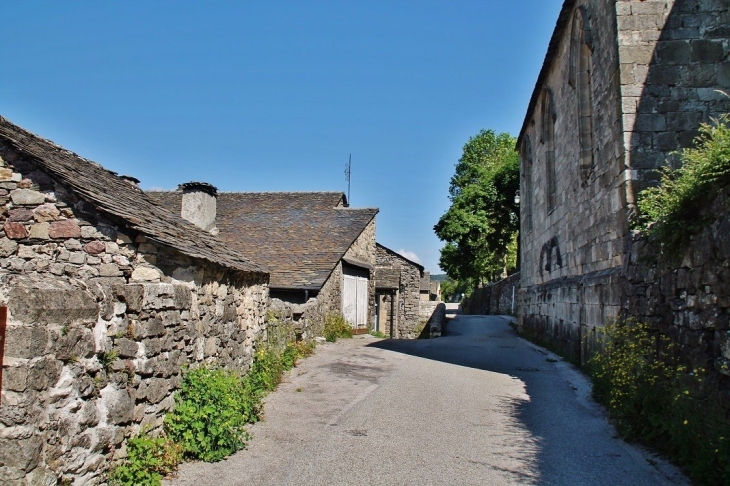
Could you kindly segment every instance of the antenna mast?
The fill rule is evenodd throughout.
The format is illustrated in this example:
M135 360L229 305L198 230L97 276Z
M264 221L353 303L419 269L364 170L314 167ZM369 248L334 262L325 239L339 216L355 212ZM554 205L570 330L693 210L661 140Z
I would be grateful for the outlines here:
M347 195L348 205L351 204L350 195L351 170L351 153L350 153L348 162L345 168L345 176L347 183Z

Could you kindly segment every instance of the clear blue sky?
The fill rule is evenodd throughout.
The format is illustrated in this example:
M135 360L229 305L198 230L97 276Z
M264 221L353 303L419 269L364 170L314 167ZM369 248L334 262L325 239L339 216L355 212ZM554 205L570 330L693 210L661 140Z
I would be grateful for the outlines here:
M437 272L440 243L431 228L448 207L448 183L465 141L484 127L517 135L563 0L365 1L291 1L122 2L56 1L4 2L2 9L0 115L114 171L140 178L142 188L174 189L179 183L193 180L210 182L223 191L345 191L344 166L352 152L352 206L381 208L377 220L378 241L392 249L413 252L430 271Z

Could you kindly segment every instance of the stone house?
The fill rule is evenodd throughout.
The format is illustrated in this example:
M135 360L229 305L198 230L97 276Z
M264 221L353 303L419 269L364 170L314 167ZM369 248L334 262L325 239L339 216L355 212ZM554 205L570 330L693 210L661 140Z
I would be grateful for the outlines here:
M181 366L210 360L244 372L250 366L257 341L265 337L269 275L265 268L234 251L208 232L155 204L129 177L123 177L35 135L0 117L0 271L0 306L6 306L8 318L2 367L2 402L0 408L0 474L3 484L93 483L99 481L111 459L123 451L123 441L146 427L160 427L165 413L174 405L173 393L181 384Z
M207 189L207 204L214 209L206 211L212 216L207 224L224 244L233 251L247 255L266 266L270 273L269 291L277 317L292 321L299 336L320 335L326 314L340 312L351 324L356 332L365 333L374 320L375 288L372 276L376 261L375 238L377 208L350 208L343 192L263 192L259 193L227 192L219 193L211 186L195 183L181 185L177 191L161 192L148 192L151 198L171 210L185 215L186 201L190 194L200 192L197 188ZM198 207L195 201L190 207Z
M376 267L375 272L376 302L376 316L374 329L388 335L393 338L413 338L418 336L425 322L420 316L422 279L425 273L423 266L378 243L376 243Z
M730 89L730 5L727 1L673 0L564 0L516 145L521 157L521 289L519 294L520 324L524 330L553 343L570 356L583 359L586 351L581 343L591 339L597 326L618 315L627 294L625 273L630 257L625 247L635 213L637 192L657 182L657 167L678 161L672 151L689 146L698 132L699 124L730 110L730 100L715 89Z

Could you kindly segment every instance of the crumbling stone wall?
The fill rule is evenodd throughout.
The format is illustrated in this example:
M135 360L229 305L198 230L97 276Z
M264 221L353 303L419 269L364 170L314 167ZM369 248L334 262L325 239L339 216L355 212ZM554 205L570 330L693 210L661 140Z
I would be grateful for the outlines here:
M211 360L244 372L250 364L257 340L265 336L265 319L268 296L267 275L235 272L213 263L191 258L124 228L124 222L109 219L8 149L0 147L0 222L0 304L8 307L9 321L7 329L0 423L0 476L5 484L53 484L57 481L99 482L111 459L123 456L123 440L139 432L144 426L159 427L165 413L172 407L183 366Z
M400 283L397 294L394 311L396 315L394 333L394 337L411 339L417 337L430 316L422 317L420 311L423 304L420 299L421 270L401 256L378 245L376 253L376 266L380 268L395 268L400 269ZM390 300L392 296L388 295L383 298L382 312L384 327L389 330L391 319L391 307Z

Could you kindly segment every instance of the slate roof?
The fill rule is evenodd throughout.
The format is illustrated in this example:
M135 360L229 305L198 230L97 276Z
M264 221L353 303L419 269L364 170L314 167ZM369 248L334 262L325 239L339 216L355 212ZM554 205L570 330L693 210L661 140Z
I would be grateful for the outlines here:
M344 194L340 192L220 192L217 198L216 225L219 231L218 237L230 248L263 263L270 270L270 287L276 289L319 289L354 242L378 213L378 209L372 208L358 209L349 208ZM180 211L182 196L180 191L166 192L147 192L150 197L172 211Z
M95 163L27 131L0 116L0 137L24 155L31 157L39 168L102 212L126 222L130 228L141 233L151 240L167 245L190 257L202 259L244 272L267 273L265 268L244 257L245 253L233 252L215 237L182 218L179 212L172 213L154 203L148 196L123 178Z
M547 77L554 58L557 54L559 50L559 44L565 30L568 26L571 13L577 0L564 0L556 25L549 43L546 55L541 70L539 74L530 100L528 106L521 130L517 139L516 148L519 151L523 136L527 128L541 93L542 87Z

